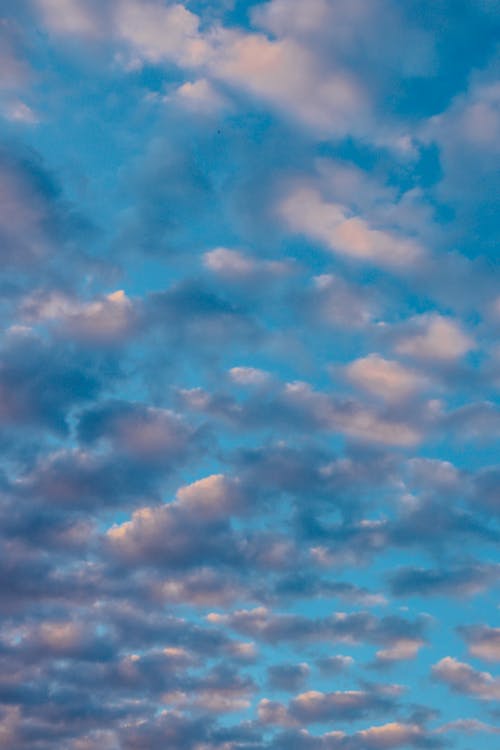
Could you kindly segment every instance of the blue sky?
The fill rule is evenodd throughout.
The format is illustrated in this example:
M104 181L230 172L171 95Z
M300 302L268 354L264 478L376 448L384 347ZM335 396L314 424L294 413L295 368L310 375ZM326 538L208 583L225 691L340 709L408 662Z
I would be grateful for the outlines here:
M244 0L4 0L0 9L0 221L2 329L0 347L1 540L0 746L14 750L402 750L417 748L496 749L500 732L500 626L498 614L500 299L497 241L500 114L497 4L491 0Z

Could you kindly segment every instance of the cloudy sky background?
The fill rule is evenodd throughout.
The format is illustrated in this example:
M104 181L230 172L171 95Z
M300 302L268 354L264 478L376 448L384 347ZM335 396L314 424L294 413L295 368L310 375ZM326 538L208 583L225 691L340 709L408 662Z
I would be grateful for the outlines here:
M0 11L0 306L3 318L0 361L1 528L0 747L19 750L375 750L422 748L498 749L500 729L499 486L500 287L497 249L500 149L499 12L493 0L189 0L3 0Z

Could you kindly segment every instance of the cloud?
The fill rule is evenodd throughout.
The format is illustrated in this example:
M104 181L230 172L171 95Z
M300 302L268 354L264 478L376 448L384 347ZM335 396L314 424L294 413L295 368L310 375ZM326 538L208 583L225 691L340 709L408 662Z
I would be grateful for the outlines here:
M59 201L58 189L38 159L32 155L17 155L4 149L0 154L0 235L2 242L2 262L14 265L40 262L54 252L56 240L61 236L64 220Z
M494 564L477 563L458 568L444 569L430 569L409 567L400 569L391 575L390 580L391 591L397 596L438 596L447 595L460 597L477 595L496 583L498 572L498 566Z
M27 125L35 125L39 122L39 118L33 109L28 105L26 103L19 100L14 100L8 104L5 110L5 115L7 119L13 122L23 123Z
M201 436L198 431L188 425L181 416L167 409L155 408L144 404L116 400L104 402L89 409L80 414L78 426L79 439L86 445L94 445L102 441L109 441L115 450L144 465L157 465L165 469L182 463L196 447Z
M402 639L395 642L390 648L377 651L376 656L378 663L385 664L413 659L418 655L419 650L424 644L423 640L415 639Z
M231 368L229 372L230 377L236 384L244 386L258 386L266 384L268 382L270 375L265 371L251 367L242 367L240 366Z
M167 100L172 100L188 110L198 114L212 115L227 107L228 103L227 99L205 78L201 78L192 82L188 81L177 88L174 93L167 98Z
M48 27L57 34L72 34L93 35L98 33L99 25L99 20L98 5L91 0L91 2L84 3L79 0L35 0Z
M41 499L45 504L50 502L69 511L95 510L126 505L137 504L145 495L154 496L159 493L157 472L145 471L143 466L124 455L100 454L81 449L70 450L66 449L45 455L32 470L20 476L16 488L16 493L25 497L31 494Z
M319 322L327 326L350 329L360 329L370 324L375 316L376 308L375 300L370 299L371 293L370 289L359 287L349 283L341 277L331 274L322 274L313 278L311 286L304 295L306 305L315 323ZM301 315L304 311L304 306L301 304Z
M378 412L370 406L354 400L338 400L323 392L315 391L309 384L302 381L294 381L281 384L269 379L269 396L265 398L265 393L258 392L243 403L235 401L232 397L216 393L212 396L201 389L182 390L179 395L183 403L191 409L212 415L246 429L257 428L264 424L271 410L276 423L286 424L288 429L298 430L311 427L321 431L344 434L361 442L388 445L412 446L421 440L420 424L407 423L398 417Z
M284 391L285 402L289 402L293 408L304 409L326 429L339 431L358 439L390 445L413 445L419 442L420 438L419 429L410 424L406 424L378 414L363 405L354 402L334 403L321 393L315 393L306 383L296 382L286 384Z
M448 430L449 434L460 434L463 439L484 441L488 439L495 438L500 432L500 411L496 403L489 401L471 402L450 412L443 417L443 427ZM486 469L484 473L486 479L488 473Z
M432 667L432 672L435 678L447 684L452 691L478 698L482 700L498 700L500 696L500 679L493 677L490 673L478 671L466 663L461 662L452 657L446 657Z
M121 289L94 301L86 302L76 300L57 292L33 294L22 301L22 312L29 323L44 322L54 323L59 334L64 337L85 343L107 346L122 342L131 336L137 329L137 315L132 302Z
M390 690L385 691L382 687L378 686L373 692L362 690L338 691L327 693L316 691L310 691L297 696L291 702L289 708L290 713L302 724L306 724L344 719L361 718L371 713L386 712L393 703Z
M248 599L252 597L252 592L238 576L226 574L222 576L220 570L215 567L201 567L183 574L178 572L171 576L162 576L158 582L152 582L153 595L156 600L166 602L183 603L204 608L210 607L214 605L225 606L232 602ZM235 647L234 656L240 656L242 660L247 659L251 661L255 656L255 649L252 643L242 643Z
M22 88L29 82L32 76L32 72L27 57L19 27L13 22L6 17L2 17L0 24L0 90L10 90Z
M232 338L237 345L245 338L256 340L262 336L257 323L240 303L236 304L225 296L197 281L188 280L175 285L164 291L154 293L148 296L143 305L142 324L148 332L161 334L168 340L175 342L180 346L198 345L200 353L208 350L208 355L212 360L217 348L216 343L218 339L227 346Z
M442 726L437 730L439 733L458 732L462 732L468 735L484 732L485 733L496 734L500 733L500 728L491 725L476 719L458 719Z
M127 45L131 56L128 65L151 63L175 64L190 70L195 70L260 98L312 127L335 132L344 132L347 126L355 123L364 106L364 97L359 83L344 70L324 66L309 48L290 38L272 40L264 35L217 26L201 31L201 18L178 2L166 6L153 2L140 3L135 0L120 0L110 13L99 13L95 5L86 6L78 0L66 0L58 14L53 0L39 0L45 22L55 32L61 34L94 35L98 33L100 21L104 18L116 40Z
M331 674L335 674L351 667L354 663L354 657L341 655L332 656L326 657L317 661L317 665L321 672L323 672L328 675Z
M72 409L96 397L101 389L101 380L98 368L87 355L76 355L60 346L51 344L28 333L19 332L12 335L4 344L0 369L0 424L12 427L21 427L31 425L41 425L57 433L64 434L68 428L68 417Z
M117 4L114 21L116 33L133 48L134 52L150 62L173 61L192 67L204 62L210 50L199 30L199 18L180 3L174 3L168 6L164 6L150 2L140 3L135 0L123 0Z
M475 625L471 626L461 626L458 630L467 643L468 649L471 655L489 662L495 662L500 661L500 628L491 627L487 625Z
M388 750L401 747L438 747L442 744L416 723L392 722L382 725L372 726L349 735L342 731L337 730L327 732L319 736L312 735L304 729L296 730L290 730L278 736L272 746L273 750L283 750L287 747L293 746L301 750Z
M364 741L369 748L379 748L383 750L407 744L414 744L418 746L419 741L423 739L423 731L418 725L406 724L395 722L380 726L372 727L366 730L362 730L357 735L362 742Z
M360 83L342 69L323 68L320 59L307 47L290 38L272 40L262 34L244 34L233 31L225 30L219 33L213 57L209 61L208 68L214 77L264 100L274 108L283 110L308 126L321 131L340 134L355 126L356 118L362 116L366 103L366 97Z
M355 644L364 641L377 644L394 645L404 639L422 636L425 628L423 621L411 621L395 616L380 618L365 612L337 613L325 618L312 619L299 615L279 613L275 614L263 606L252 610L237 610L230 614L210 613L206 618L210 622L223 624L254 639L266 642L279 641L311 641L341 642Z
M272 689L293 692L301 688L309 677L310 669L308 663L301 663L299 664L283 664L273 665L267 669L269 687L270 686Z
M353 720L361 718L371 714L381 713L395 708L395 700L401 692L399 686L389 685L376 685L364 690L354 690L338 691L326 693L315 690L305 692L296 696L286 705L277 702L264 699L259 703L258 712L259 720L265 724L275 724L283 726L305 726L316 723Z
M407 335L401 335L396 344L396 352L419 359L441 362L448 362L453 361L465 355L475 347L475 343L471 336L464 332L458 322L437 314L421 315L412 321Z
M245 540L232 531L230 516L241 510L243 497L237 482L221 475L212 475L179 489L175 500L169 504L141 508L133 513L131 520L114 526L106 533L110 552L123 562L130 564L144 563L154 565L192 566L211 561L221 565L235 563L244 555Z
M210 271L224 278L234 281L255 281L284 276L290 273L292 269L291 265L281 261L268 261L259 259L237 250L220 247L207 252L203 256L204 265Z
M422 129L424 139L439 145L442 177L436 188L437 196L454 207L457 246L463 248L462 237L471 231L475 233L476 241L472 254L476 255L482 252L489 256L493 252L495 228L493 191L496 183L495 164L498 158L498 144L494 135L500 125L500 89L494 63L490 63L471 73L467 85L454 96L448 107L430 119ZM471 252L464 247L467 256ZM474 230L480 226L481 231Z
M500 413L495 402L499 373L494 255L498 98L493 0L427 2L384 0L110 0L3 0L0 23L0 307L4 326L0 332L0 745L15 750L403 750L494 742L498 676L481 669L499 661L497 627L487 616L496 608ZM446 698L477 699L471 719ZM374 675L395 675L390 684L372 682ZM460 661L460 648L483 667ZM453 650L436 656L441 641Z
M376 354L371 354L366 357L356 360L348 365L345 370L348 379L356 385L373 394L381 397L389 401L399 401L409 397L425 387L426 383L425 377L393 360L387 360Z
M283 198L278 207L278 213L290 231L303 235L325 246L332 252L359 261L367 262L374 265L396 269L414 265L424 256L424 249L415 240L382 228L373 226L364 219L352 213L343 205L325 200L318 190L313 187L299 185Z

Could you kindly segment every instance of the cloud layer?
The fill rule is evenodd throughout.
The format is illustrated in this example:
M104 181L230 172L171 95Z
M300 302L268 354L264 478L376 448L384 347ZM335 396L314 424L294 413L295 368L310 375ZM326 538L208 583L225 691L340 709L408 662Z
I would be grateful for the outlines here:
M500 634L498 619L500 304L496 247L500 103L497 63L498 11L493 1L362 0L4 0L0 13L0 311L0 494L0 746L14 750L345 750L498 747Z

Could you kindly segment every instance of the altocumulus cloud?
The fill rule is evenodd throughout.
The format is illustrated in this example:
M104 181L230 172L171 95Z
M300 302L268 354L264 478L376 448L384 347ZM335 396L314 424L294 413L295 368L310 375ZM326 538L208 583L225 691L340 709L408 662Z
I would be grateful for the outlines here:
M404 750L415 748L497 749L500 688L499 571L499 296L496 258L500 91L496 61L499 15L494 1L362 0L4 0L0 12L0 491L0 746L14 750Z

